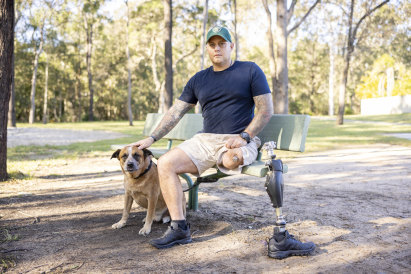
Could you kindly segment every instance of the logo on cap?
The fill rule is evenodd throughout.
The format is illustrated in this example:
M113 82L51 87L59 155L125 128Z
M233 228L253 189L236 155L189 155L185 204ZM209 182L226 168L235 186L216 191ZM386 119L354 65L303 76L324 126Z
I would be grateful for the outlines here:
M215 33L221 31L222 28L220 27L215 27L211 30Z

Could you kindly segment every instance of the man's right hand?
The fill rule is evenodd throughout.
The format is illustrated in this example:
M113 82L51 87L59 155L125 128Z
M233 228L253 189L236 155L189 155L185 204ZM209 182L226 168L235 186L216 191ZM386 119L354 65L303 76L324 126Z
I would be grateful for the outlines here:
M129 144L128 146L137 146L139 149L143 150L142 149L150 147L154 142L154 139L152 137L148 137L144 139L134 143Z

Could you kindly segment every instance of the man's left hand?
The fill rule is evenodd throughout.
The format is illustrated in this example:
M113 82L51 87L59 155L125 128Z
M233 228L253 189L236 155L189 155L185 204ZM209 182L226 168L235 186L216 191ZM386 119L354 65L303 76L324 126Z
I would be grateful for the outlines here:
M229 139L228 140L225 145L228 149L238 148L247 145L247 143L244 139L239 136L236 136Z

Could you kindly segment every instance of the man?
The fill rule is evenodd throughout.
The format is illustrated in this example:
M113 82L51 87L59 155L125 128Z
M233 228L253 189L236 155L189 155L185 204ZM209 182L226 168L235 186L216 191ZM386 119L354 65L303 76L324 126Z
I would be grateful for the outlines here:
M198 101L202 107L204 122L202 132L197 134L191 139L184 142L159 158L158 163L160 186L172 220L168 229L162 238L153 240L149 243L158 248L166 248L179 244L186 244L192 242L189 226L184 217L181 204L183 192L178 174L187 173L198 175L217 164L220 170L226 173L240 172L242 166L251 164L256 158L260 141L256 136L269 121L273 113L273 106L271 93L265 75L255 63L249 62L232 61L230 56L234 47L228 30L224 27L217 26L210 29L207 35L207 50L212 66L195 74L188 82L181 95L166 114L151 136L135 143L140 149L147 148L167 134L179 121L185 113L195 106ZM281 239L270 245L274 249L292 244L293 248L305 249L304 244L284 234ZM254 117L254 107L258 110Z

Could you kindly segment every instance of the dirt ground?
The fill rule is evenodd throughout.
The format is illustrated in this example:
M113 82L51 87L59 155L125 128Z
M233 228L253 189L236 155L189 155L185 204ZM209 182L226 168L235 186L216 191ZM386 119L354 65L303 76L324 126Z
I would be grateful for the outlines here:
M273 232L274 212L263 186L266 179L240 175L225 178L216 183L200 185L199 206L198 212L188 211L194 243L159 251L148 244L149 239L161 236L168 226L158 223L154 224L151 234L146 236L137 235L146 212L134 204L129 224L120 230L112 230L111 225L120 219L123 203L122 175L117 160L108 157L70 160L57 160L51 165L44 166L39 162L32 178L19 183L0 183L0 229L18 237L18 240L0 243L0 257L13 260L17 264L7 271L11 273L51 273L66 272L89 273L171 273L175 272L228 273L319 273L411 273L411 148L386 145L374 145L310 154L306 153L297 158L286 161L290 170L285 176L285 212L289 232L304 241L313 241L318 246L312 257L290 257L281 261L267 258L266 240Z

